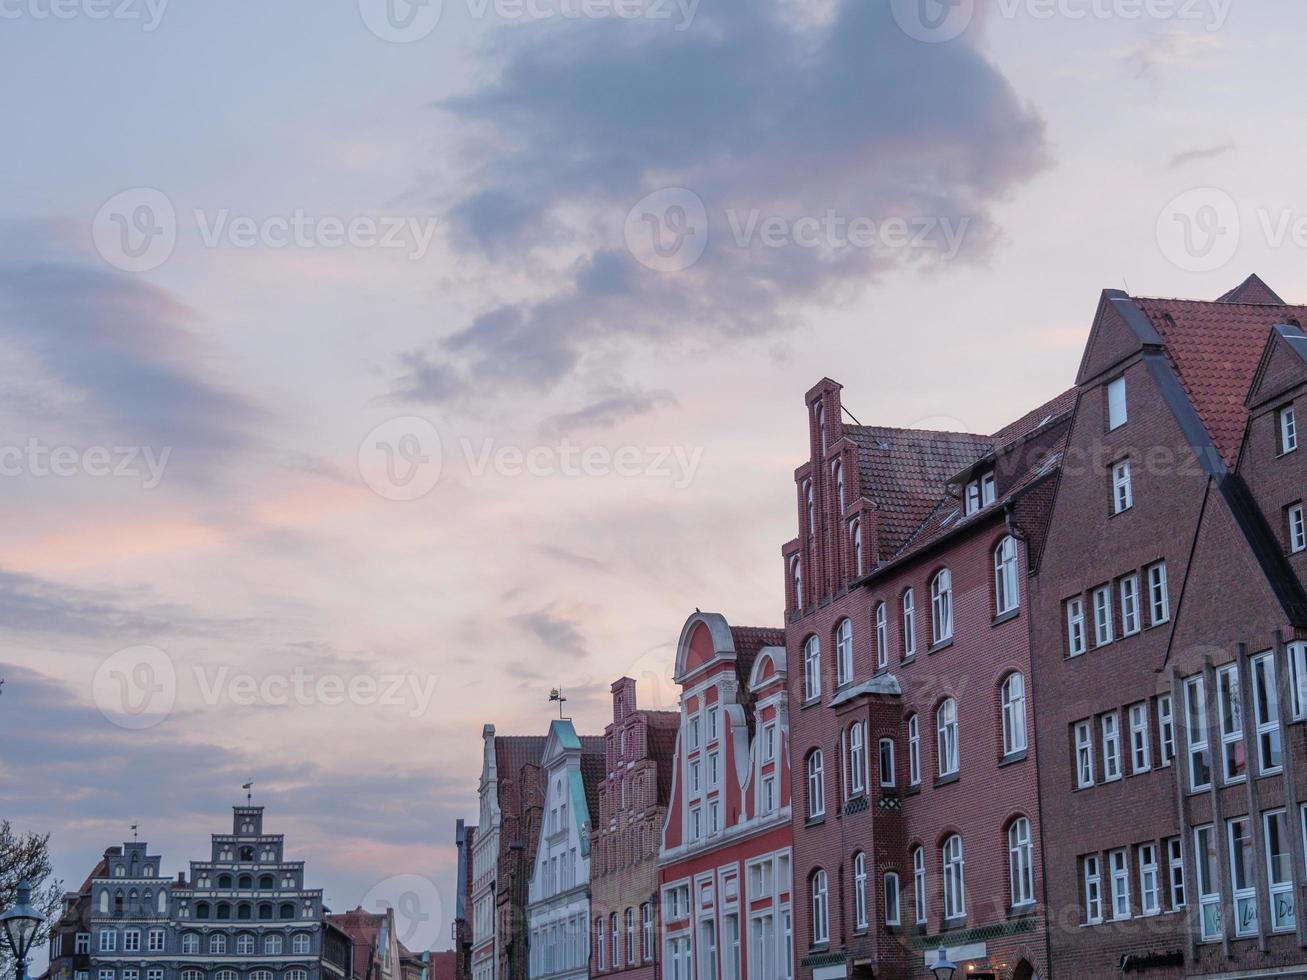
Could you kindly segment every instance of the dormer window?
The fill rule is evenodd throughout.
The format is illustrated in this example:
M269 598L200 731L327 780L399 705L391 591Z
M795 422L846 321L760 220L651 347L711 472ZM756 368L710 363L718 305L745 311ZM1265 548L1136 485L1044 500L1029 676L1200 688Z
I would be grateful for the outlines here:
M965 508L967 516L973 514L985 507L992 505L996 500L996 482L994 473L990 470L967 484L965 495Z
M1119 377L1108 384L1107 391L1107 401L1108 431L1114 430L1125 424L1128 418L1126 392L1126 382L1124 377Z
M1296 414L1293 406L1289 405L1279 410L1277 414L1279 425L1279 447L1280 455L1295 451L1298 446L1298 439L1296 427Z

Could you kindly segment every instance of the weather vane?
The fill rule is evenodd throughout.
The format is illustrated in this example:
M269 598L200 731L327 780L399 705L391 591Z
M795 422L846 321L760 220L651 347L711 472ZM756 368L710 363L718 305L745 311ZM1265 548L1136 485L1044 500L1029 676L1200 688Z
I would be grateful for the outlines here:
M563 706L566 702L567 698L563 696L561 689L553 688L550 694L549 699L550 703L557 702L559 706L559 719L563 720Z
M138 833L139 823L133 823L130 828L133 834L133 840L136 841L138 840Z
M247 798L247 806L252 804L252 792L253 780L252 780L242 785L242 789L246 790Z

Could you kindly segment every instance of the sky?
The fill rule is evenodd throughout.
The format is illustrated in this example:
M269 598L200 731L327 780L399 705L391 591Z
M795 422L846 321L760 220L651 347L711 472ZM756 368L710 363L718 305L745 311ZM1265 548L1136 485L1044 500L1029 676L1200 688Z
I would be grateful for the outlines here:
M1256 271L1287 300L1306 301L1307 196L1295 69L1307 8L1286 0L442 0L229 0L0 0L0 436L0 818L51 836L57 874L72 888L135 823L173 875L204 856L247 783L334 910L395 902L411 948L448 946L456 818L476 818L481 728L543 736L560 686L582 732L602 732L613 679L636 676L643 707L674 708L670 659L683 621L698 607L742 625L779 626L783 607L781 548L798 523L792 472L805 458L804 392L829 375L860 422L991 432L1071 385L1100 290L1212 299Z

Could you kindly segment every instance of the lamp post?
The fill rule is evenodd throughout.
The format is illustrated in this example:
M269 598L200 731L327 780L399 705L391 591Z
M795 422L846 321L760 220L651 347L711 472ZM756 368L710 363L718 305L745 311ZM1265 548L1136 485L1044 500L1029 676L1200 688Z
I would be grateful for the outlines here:
M18 884L16 904L0 916L0 923L6 940L16 960L16 980L25 980L26 958L37 930L44 919L40 912L30 904L31 894L31 886L26 880Z
M929 967L937 980L952 980L957 969L956 965L947 959L944 946L941 944L938 950L938 956L937 961Z

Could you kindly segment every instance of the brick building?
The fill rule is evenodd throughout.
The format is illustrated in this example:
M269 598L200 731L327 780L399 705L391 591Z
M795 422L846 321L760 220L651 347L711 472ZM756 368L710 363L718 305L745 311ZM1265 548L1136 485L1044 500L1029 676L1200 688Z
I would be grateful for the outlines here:
M546 744L543 736L496 736L494 724L483 727L483 758L479 789L480 811L479 824L472 845L472 923L471 968L473 980L521 980L527 976L527 947L525 912L528 878L538 842L543 800L539 760Z
M673 751L680 722L679 712L638 709L635 680L625 676L612 684L612 722L604 729L606 772L599 789L590 865L592 920L607 933L605 961L591 963L591 975L621 980L655 980L658 924L658 853L671 784Z
M452 968L453 980L471 980L472 927L470 898L473 886L473 863L472 850L477 828L466 824L465 819L459 818L456 822L455 834L456 860L455 903L451 926L454 960Z
M1074 398L1066 393L991 436L844 424L840 385L825 379L806 394L810 460L795 472L800 535L784 546L793 774L796 923L800 977L824 980L846 977L925 977L940 945L974 978L1022 978L1045 971L1036 761L1027 707L1030 670L1028 568L1044 534L1052 488Z
M352 944L352 977L356 980L404 980L402 970L402 955L405 951L398 940L393 907L380 912L368 912L360 906L348 912L328 914L325 920L349 936Z
M1307 788L1307 600L1302 587L1307 551L1302 512L1307 466L1295 418L1307 391L1306 307L1286 306L1256 276L1216 302L1139 299L1111 289L1102 295L1076 381L1077 402L1034 596L1035 700L1049 906L1058 911L1050 932L1054 977L1110 976L1147 970L1149 976L1296 977L1307 975L1307 916L1296 915L1303 886Z
M793 933L788 716L783 630L733 627L719 614L696 613L686 622L677 645L675 679L682 692L671 785L658 862L662 926L658 973L662 980L776 980L793 977ZM602 933L597 937L596 960L603 960Z

